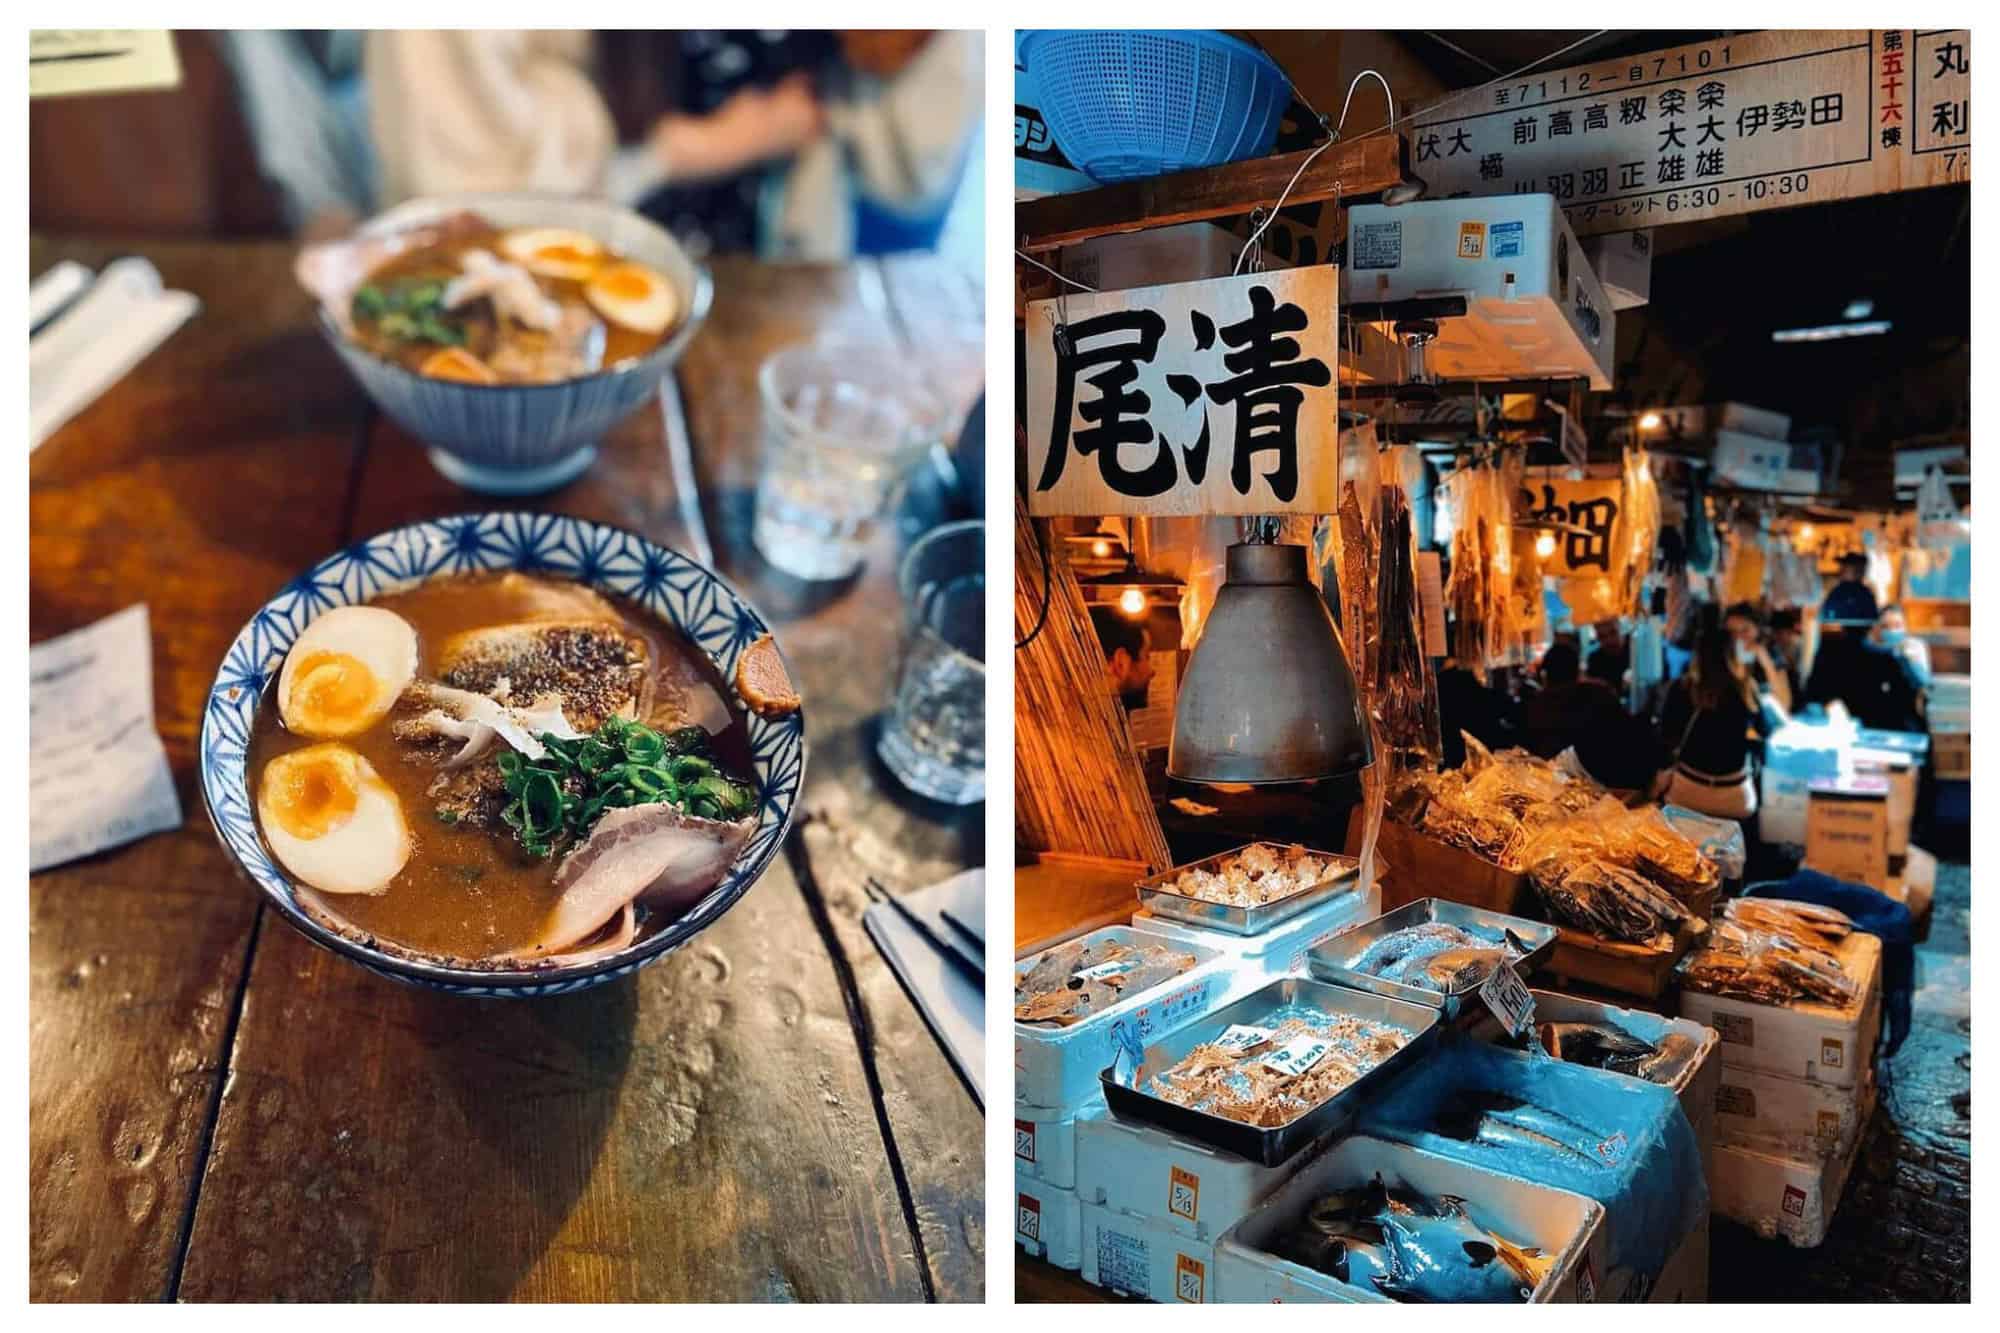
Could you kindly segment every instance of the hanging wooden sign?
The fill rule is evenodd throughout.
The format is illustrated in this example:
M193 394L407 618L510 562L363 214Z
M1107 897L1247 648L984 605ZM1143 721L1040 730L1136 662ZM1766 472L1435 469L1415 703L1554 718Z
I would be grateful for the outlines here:
M1540 573L1556 577L1621 574L1620 547L1615 538L1623 504L1623 479L1546 480L1530 477L1523 484L1529 498L1525 511L1533 520L1562 525L1569 530L1557 533L1553 552L1540 560Z
M1114 514L1184 515L1331 513L1337 503L1337 269L1316 266L1112 292L1078 293L1029 304L1026 321L1027 503L1035 515Z
M1967 30L1809 31L1763 31L1526 76L1446 98L1411 119L1411 165L1436 197L1550 192L1562 203L1577 235L1621 231L1970 180L1969 37Z

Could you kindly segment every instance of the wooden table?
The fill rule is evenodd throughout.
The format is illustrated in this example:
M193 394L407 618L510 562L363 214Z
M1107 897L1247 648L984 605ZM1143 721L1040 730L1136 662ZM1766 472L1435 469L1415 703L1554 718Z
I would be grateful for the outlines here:
M723 570L771 617L809 701L810 755L800 825L763 880L713 929L637 977L551 1001L470 1001L395 985L316 947L264 908L209 829L196 782L196 735L202 702L228 642L290 576L346 542L422 517L496 505L444 481L412 440L375 413L315 330L284 244L33 239L31 267L142 252L203 312L31 457L31 638L46 639L143 600L151 608L157 716L186 816L180 828L31 877L30 1293L37 1300L980 1300L984 1288L982 1114L860 925L864 876L909 889L984 860L981 809L951 810L905 795L872 755L873 726L894 667L896 533L885 530L859 578L830 587L797 584L765 566L746 540L758 425L753 375L768 349L833 328L914 346L941 320L978 317L977 281L928 259L827 269L718 262L714 313L678 370L709 525ZM655 407L617 429L585 478L529 505L608 521L684 546Z

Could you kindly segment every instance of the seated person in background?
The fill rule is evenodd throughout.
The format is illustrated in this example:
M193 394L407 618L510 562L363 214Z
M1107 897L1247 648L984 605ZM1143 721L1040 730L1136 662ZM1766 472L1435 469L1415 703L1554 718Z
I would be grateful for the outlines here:
M1624 714L1616 695L1600 681L1580 678L1576 647L1558 640L1546 651L1538 671L1541 688L1523 707L1523 745L1535 754L1552 759L1574 745L1581 738Z
M1505 691L1481 681L1473 671L1448 658L1437 674L1443 764L1447 768L1461 767L1466 756L1463 734L1469 734L1490 749L1497 750L1515 743L1516 706Z
M1921 692L1898 645L1880 642L1871 626L1864 630L1857 628L1823 634L1806 687L1806 702L1826 704L1839 699L1861 726L1887 730L1916 731L1925 729L1920 704Z
M1147 704L1149 684L1154 674L1149 629L1142 623L1133 621L1109 607L1091 607L1091 618L1105 654L1107 677L1112 691L1128 709L1144 708Z
M1868 565L1867 556L1859 552L1851 552L1842 556L1839 563L1839 581L1828 592L1822 605L1820 616L1822 622L1836 622L1859 625L1872 624L1878 617L1879 612L1874 594L1865 581Z
M1731 605L1724 615L1724 624L1733 639L1736 662L1760 693L1769 694L1786 714L1791 713L1794 697L1789 680L1764 647L1756 609L1748 602Z
M1587 659L1585 673L1588 677L1600 681L1616 690L1621 689L1631 662L1631 649L1623 634L1619 620L1608 619L1597 623L1594 627L1598 642Z
M1920 691L1928 688L1932 674L1927 642L1908 634L1903 609L1893 604L1884 609L1868 636L1870 646L1893 656L1901 665L1912 687Z

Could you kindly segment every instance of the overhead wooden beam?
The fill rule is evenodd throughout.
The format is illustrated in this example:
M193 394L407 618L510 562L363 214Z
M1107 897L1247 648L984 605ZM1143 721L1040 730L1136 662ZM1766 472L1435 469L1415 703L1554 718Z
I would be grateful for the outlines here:
M1023 250L1040 252L1110 234L1240 215L1274 204L1294 174L1314 150L1309 149L1019 202L1015 209L1017 240ZM1286 199L1287 205L1378 194L1403 180L1401 137L1391 133L1376 133L1325 148L1300 175Z

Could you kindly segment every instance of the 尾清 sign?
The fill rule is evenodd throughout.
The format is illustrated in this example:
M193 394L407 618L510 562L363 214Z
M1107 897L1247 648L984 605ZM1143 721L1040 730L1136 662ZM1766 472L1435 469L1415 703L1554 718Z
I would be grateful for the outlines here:
M1337 501L1337 270L1327 265L1111 292L1077 293L1029 304L1026 317L1027 497L1033 514L1146 514L1153 515L1331 513Z
M1627 230L1970 180L1969 35L1966 30L1761 31L1512 79L1447 97L1411 118L1411 167L1437 197L1526 193L1555 194L1578 235Z

